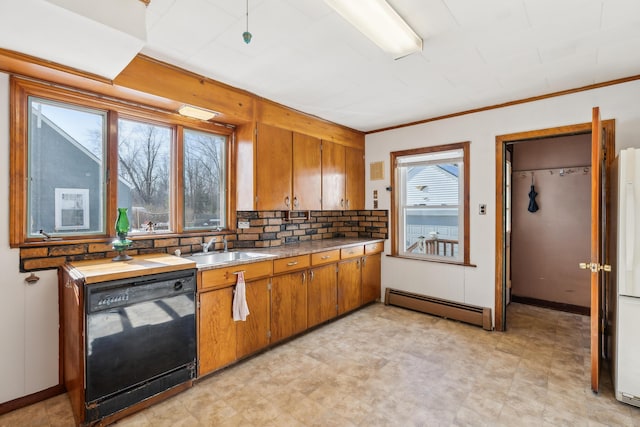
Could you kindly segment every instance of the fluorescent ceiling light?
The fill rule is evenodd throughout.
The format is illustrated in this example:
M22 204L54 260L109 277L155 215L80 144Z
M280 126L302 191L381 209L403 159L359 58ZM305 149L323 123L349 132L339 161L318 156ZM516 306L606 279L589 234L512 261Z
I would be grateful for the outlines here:
M335 10L345 19L385 51L392 54L397 59L422 50L423 41L385 0L324 0L327 4Z
M187 105L182 105L178 111L181 115L206 121L217 116L219 113L201 108Z

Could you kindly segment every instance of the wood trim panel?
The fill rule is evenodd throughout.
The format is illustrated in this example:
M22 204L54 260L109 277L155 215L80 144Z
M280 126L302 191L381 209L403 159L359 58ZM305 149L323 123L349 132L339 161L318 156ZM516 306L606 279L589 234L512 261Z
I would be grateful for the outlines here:
M236 157L237 161L233 163L236 168L235 181L236 191L230 194L236 194L236 209L242 211L251 211L255 209L256 169L256 150L255 131L257 126L255 122L251 122L247 124L239 125L236 129Z
M592 111L591 154L591 217L590 232L591 236L590 247L590 262L602 265L601 238L601 223L603 213L601 207L602 164L603 152L603 131L599 107L594 107ZM604 273L600 271L592 271L589 273L590 279L590 342L591 374L591 388L594 393L599 392L599 384L601 353L601 306L602 302L601 297L600 280Z
M175 224L171 225L173 230L178 233L184 232L184 215L182 207L184 207L184 191L177 191L177 188L184 189L184 170L181 168L184 163L183 149L184 147L183 126L178 125L172 134L171 149L172 153L171 158L172 163L171 168L174 171L182 170L182 173L175 173L170 175L170 186L169 190L171 217L175 220Z
M303 113L275 103L266 99L260 98L256 101L256 121L262 123L297 132L312 136L327 141L331 141L343 145L360 149L364 149L364 133L329 122L320 118Z
M543 300L535 298L512 295L510 300L515 303L519 303L541 307L548 308L555 310L578 314L586 316L589 316L590 312L590 308L566 303L562 303L551 301Z
M63 384L59 384L57 385L46 389L29 395L5 402L0 404L0 415L43 401L55 396L65 393L65 388ZM62 375L62 370L59 371Z
M164 98L187 104L201 107L218 112L217 121L234 124L246 123L253 120L254 97L248 93L162 62L143 55L137 55L113 81L114 85L130 88Z
M27 117L24 115L27 110L27 99L23 88L17 85L15 80L11 79L10 84L11 88L10 93L10 104L14 108L10 108L10 156L9 170L11 179L9 181L10 192L9 199L10 206L9 215L10 219L9 224L9 242L11 247L17 247L19 243L23 242L26 234L24 227L27 209L26 205L27 167L27 161L26 144L20 144L15 142L27 139Z
M604 82L561 91L554 92L537 96L487 106L453 113L434 117L412 122L373 130L365 132L365 135L382 132L390 130L413 126L446 119L497 109L557 97L591 90L614 85L621 84L637 80L640 80L640 75L632 76L611 80Z
M260 117L262 122L357 148L364 149L364 132L357 131L290 108L247 92L140 54L135 57L131 62L113 81L75 69L10 50L0 49L0 70L13 75L33 78L70 88L86 91L177 114L178 109L183 103L202 107L221 113L215 121L236 125L250 124ZM260 115L256 114L256 110L261 110Z

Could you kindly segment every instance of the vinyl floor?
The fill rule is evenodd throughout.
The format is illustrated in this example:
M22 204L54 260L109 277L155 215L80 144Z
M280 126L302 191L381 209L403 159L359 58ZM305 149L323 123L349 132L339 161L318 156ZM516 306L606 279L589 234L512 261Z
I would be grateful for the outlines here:
M640 426L640 409L618 402L614 397L608 372L602 372L600 394L590 391L589 317L514 303L508 307L508 332L486 332L480 328L403 309L374 304L204 379L187 391L118 422L117 426L488 426ZM61 395L40 403L0 416L0 426L74 426L68 396Z

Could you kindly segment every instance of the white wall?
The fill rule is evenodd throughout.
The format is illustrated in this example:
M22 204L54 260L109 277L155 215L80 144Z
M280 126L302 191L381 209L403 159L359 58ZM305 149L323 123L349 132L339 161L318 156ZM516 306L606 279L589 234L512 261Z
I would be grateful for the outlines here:
M36 284L28 285L24 280L29 274L19 273L19 249L9 249L9 76L0 72L0 154L0 224L4 224L0 229L0 343L0 404L5 402L43 390L58 384L58 305L57 274L55 270L35 273L41 278Z
M390 209L390 193L384 189L390 185L390 152L400 150L465 141L470 141L470 261L478 267L467 267L387 257L382 260L382 288L389 287L491 308L494 313L495 259L495 186L495 138L499 135L591 122L592 107L599 106L602 119L616 119L616 150L632 146L640 147L640 81L627 83L529 103L493 110L367 135L365 141L367 179L366 184L366 207L373 208L373 190L379 190L379 209ZM368 164L384 160L385 166L385 179L381 181L370 181L368 174ZM487 214L482 216L478 214L478 204L487 204ZM385 244L385 253L390 254L390 241Z

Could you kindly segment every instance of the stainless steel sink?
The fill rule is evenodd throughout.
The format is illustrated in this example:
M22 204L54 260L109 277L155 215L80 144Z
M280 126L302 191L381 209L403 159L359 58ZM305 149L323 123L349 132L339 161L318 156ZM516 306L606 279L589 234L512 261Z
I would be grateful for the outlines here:
M237 261L243 261L264 259L274 257L276 255L255 252L239 251L235 251L231 252L217 252L197 253L184 257L195 262L197 267L231 263Z

